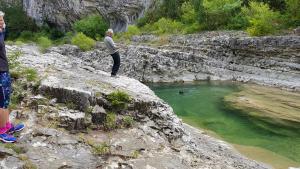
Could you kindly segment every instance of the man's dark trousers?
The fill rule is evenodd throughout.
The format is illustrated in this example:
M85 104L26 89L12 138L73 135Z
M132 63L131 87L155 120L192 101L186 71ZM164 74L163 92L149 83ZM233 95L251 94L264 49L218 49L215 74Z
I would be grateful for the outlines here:
M116 52L110 56L114 57L113 58L114 63L112 69L111 75L116 75L119 69L120 65L120 57L119 52Z

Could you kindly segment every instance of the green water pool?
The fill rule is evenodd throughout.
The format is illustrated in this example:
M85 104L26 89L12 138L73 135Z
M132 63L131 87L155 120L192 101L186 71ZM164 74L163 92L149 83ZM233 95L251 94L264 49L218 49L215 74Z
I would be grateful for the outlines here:
M252 119L242 113L231 109L227 109L223 100L224 96L228 95L241 89L240 85L236 83L226 82L197 82L199 83L187 84L152 84L148 86L162 99L172 106L175 112L185 123L208 130L213 132L226 141L233 144L266 149L270 152L275 153L291 161L290 163L283 160L288 166L299 165L295 167L300 167L300 133L297 131L286 129L282 130L282 128L273 124L267 124L257 119ZM266 125L269 130L266 130Z

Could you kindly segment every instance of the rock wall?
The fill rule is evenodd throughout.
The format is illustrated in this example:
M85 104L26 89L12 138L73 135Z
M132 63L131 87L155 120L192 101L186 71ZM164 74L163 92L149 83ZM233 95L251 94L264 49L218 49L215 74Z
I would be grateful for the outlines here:
M152 4L153 0L67 0L23 0L24 9L30 17L32 17L38 24L47 23L53 26L57 26L63 30L69 29L74 22L80 18L90 14L96 14L101 15L109 21L112 28L116 31L126 31L128 24L134 23L137 19L141 17L144 13Z
M142 36L132 38L136 42L128 46L124 46L120 45L120 50L122 62L120 73L132 77L141 81L154 82L164 82L187 81L211 79L212 80L232 80L244 82L250 82L295 90L300 91L300 36L292 36L254 37L248 37L244 34L240 32L211 32L202 34L179 36L172 36L164 39L153 36ZM96 69L110 71L111 67L111 58L107 53L104 45L100 42L96 50L88 53L74 55L84 59L87 65Z

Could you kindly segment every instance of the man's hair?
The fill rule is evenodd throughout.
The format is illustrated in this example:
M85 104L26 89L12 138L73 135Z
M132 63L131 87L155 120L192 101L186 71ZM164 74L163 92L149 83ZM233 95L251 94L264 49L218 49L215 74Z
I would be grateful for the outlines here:
M4 17L5 13L1 11L0 12L0 17Z
M114 29L108 29L106 32L106 34L110 33L114 33L113 30Z

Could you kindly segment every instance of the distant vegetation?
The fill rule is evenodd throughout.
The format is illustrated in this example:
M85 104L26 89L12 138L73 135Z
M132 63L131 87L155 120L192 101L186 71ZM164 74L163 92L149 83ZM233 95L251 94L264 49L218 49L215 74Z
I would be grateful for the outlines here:
M147 12L144 18L141 18L138 22L137 27L143 31L159 34L171 33L192 33L207 30L246 30L250 35L259 36L273 34L283 29L288 29L300 26L300 0L255 0L251 1L247 0L170 0L162 2L157 1L154 9Z
M288 30L300 26L300 0L204 0L167 0L163 1L157 0L151 9L146 12L144 17L139 19L136 25L128 26L128 31L117 35L117 39L129 41L133 35L146 34L166 35L171 34L186 34L195 33L208 30L244 30L253 36L257 36L270 35L280 33L284 30ZM70 32L63 32L56 28L51 27L47 25L37 26L32 19L30 19L22 9L22 3L16 1L12 4L8 4L2 0L0 0L0 9L6 13L5 19L9 30L9 40L15 41L15 44L21 44L31 42L36 42L40 47L41 51L45 51L49 47L53 45L58 45L68 43L77 45L84 51L92 49L95 43L94 40L101 40L105 34L105 30L109 29L109 24L101 16L95 15L88 16L74 23Z

